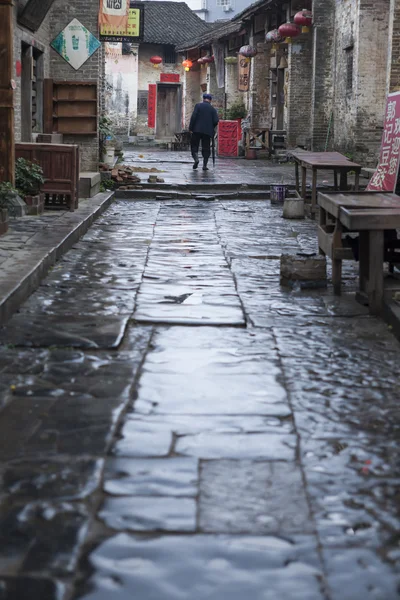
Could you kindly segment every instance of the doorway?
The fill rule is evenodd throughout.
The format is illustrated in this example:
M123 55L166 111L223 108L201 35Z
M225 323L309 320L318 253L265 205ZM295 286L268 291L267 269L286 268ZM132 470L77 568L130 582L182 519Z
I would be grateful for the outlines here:
M156 135L157 139L172 140L174 139L176 133L181 131L181 85L163 84L157 84L157 104Z
M36 48L22 42L21 49L21 141L32 142L32 132L43 132L43 92L44 70L44 54Z

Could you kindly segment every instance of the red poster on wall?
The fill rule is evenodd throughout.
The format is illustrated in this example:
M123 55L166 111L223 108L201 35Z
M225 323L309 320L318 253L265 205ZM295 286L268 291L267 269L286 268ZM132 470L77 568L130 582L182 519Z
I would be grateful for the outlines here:
M161 73L160 76L160 82L167 83L179 83L180 81L180 76L179 74L169 73Z
M368 191L377 191L394 192L396 185L400 161L400 92L396 92L388 95L383 134L379 164L377 169L371 179L367 188Z
M155 128L156 114L156 106L157 88L157 84L149 84L148 97L148 128Z
M238 156L238 124L236 120L223 120L219 121L218 128L218 156L229 157L234 157Z

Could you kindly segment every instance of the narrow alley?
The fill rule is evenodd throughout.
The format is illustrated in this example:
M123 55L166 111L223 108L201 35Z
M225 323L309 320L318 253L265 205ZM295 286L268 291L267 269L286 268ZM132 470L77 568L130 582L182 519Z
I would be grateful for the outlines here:
M400 593L399 501L400 471L398 343L383 321L373 318L354 299L356 264L346 262L343 297L334 297L331 290L289 290L280 286L279 269L281 252L317 252L315 222L282 220L281 210L264 201L216 201L210 200L116 201L54 268L17 314L0 331L1 370L0 471L3 484L0 508L0 598L10 600L132 600L245 600L394 600Z

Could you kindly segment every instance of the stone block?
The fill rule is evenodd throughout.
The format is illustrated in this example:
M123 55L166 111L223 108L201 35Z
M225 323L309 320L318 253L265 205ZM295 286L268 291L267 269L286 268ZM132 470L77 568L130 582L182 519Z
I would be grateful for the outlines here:
M282 254L280 265L280 279L281 285L286 285L293 286L299 284L301 288L314 287L326 287L327 283L326 257L313 254L302 254Z
M100 187L101 177L99 172L80 172L79 193L79 198L90 198L96 195L100 191Z

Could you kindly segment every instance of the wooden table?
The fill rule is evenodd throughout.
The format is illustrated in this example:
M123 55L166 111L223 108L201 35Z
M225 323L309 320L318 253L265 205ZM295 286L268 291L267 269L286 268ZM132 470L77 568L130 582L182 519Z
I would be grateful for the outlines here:
M341 287L342 259L354 259L351 248L343 248L342 235L345 231L359 232L359 258L360 286L359 297L367 298L371 314L381 313L383 301L384 231L400 228L400 197L392 193L362 192L360 193L334 194L318 193L318 203L320 207L320 219L318 231L318 240L320 252L331 257L332 261L332 277L335 293L340 295Z
M311 212L314 215L317 204L317 176L318 170L332 170L334 173L334 184L335 190L343 189L347 191L347 174L351 171L355 171L355 190L359 190L359 178L361 170L361 165L351 162L343 155L337 152L311 152L300 150L288 153L293 157L295 164L296 186L296 191L300 197L306 199L306 183L307 169L312 169L312 189ZM300 189L299 166L302 170L301 195ZM340 174L340 184L338 184L338 174Z

